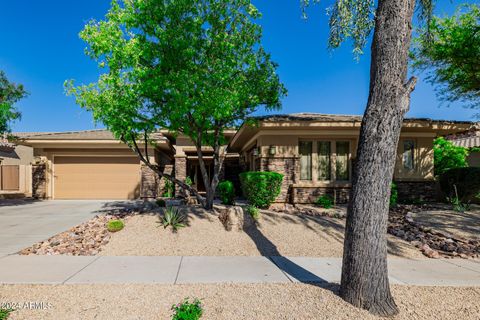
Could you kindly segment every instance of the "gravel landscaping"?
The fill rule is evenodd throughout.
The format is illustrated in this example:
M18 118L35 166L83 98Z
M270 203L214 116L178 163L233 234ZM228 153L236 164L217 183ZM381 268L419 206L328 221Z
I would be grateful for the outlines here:
M235 228L231 231L226 231L216 215L210 214L197 207L185 209L187 216L186 227L182 228L176 233L172 233L170 229L164 229L159 223L159 217L155 215L135 215L125 219L125 227L122 231L111 235L110 241L100 251L99 255L166 255L243 256L275 255L294 256L329 257L341 257L343 250L343 237L345 220L335 218L304 214L288 214L280 212L262 210L260 221L256 224L249 224L243 231ZM420 258L424 257L420 251L406 242L396 237L389 236L389 253L393 256L412 258Z
M234 319L238 320L269 319L379 319L362 310L352 307L336 295L338 288L334 286L325 288L307 284L214 284L204 285L60 285L56 286L44 285L0 285L0 302L11 302L15 303L34 302L43 303L46 309L29 310L20 308L11 315L11 320L20 319L149 319L169 319L171 315L170 307L188 297L201 299L204 306L204 315L201 319ZM392 290L401 313L392 319L412 319L475 320L480 318L480 288L393 286Z

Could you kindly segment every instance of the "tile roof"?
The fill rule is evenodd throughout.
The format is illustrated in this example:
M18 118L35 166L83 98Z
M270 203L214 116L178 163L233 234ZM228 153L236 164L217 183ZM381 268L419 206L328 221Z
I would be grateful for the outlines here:
M13 133L13 135L21 139L32 140L117 140L114 136L109 130L103 129L99 129L95 130L74 131L62 132L25 132ZM164 139L164 136L160 133L155 133L153 138L160 139Z
M271 115L259 116L253 117L258 120L269 121L314 121L337 122L361 122L363 117L360 115L348 115L332 114L310 113L293 113L289 114L277 114ZM426 118L405 118L404 122L422 121L442 123L454 123L469 124L474 122L467 121L445 120L438 120Z

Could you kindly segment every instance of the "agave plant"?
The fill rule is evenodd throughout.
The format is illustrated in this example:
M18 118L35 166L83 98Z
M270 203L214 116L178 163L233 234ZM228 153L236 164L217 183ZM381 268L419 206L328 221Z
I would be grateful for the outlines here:
M185 227L184 221L185 217L178 208L174 207L168 207L164 210L164 214L160 222L162 226L166 229L169 225L175 233L179 228Z

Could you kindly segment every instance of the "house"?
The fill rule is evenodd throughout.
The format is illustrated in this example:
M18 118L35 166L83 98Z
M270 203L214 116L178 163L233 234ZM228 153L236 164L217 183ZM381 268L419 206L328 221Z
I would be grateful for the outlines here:
M243 125L237 130L226 130L225 136L228 143L224 169L221 174L222 178L234 181L238 189L238 173L247 170L276 171L285 175L279 202L301 203L314 202L321 194L331 194L337 202L346 202L348 198L361 121L360 116L301 113L300 114L278 115L258 117L258 124L254 126ZM118 199L155 198L163 194L163 182L148 168L144 166L133 152L106 130L25 134L22 144L33 147L34 160L32 164L32 192L35 197L54 199ZM406 119L402 128L394 177L401 197L430 200L436 197L433 169L433 141L435 137L465 131L471 127L471 122L422 119ZM189 177L194 187L201 192L204 188L199 171L198 156L194 147L188 137L172 135L164 130L155 134L156 147L148 146L148 157L167 173L174 174L176 178L183 181ZM212 166L212 150L207 147L201 151L205 156L208 172Z
M5 138L0 141L0 198L23 197L30 197L32 194L32 183L31 178L32 174L33 148L8 142Z
M351 184L352 170L356 152L362 116L349 115L329 115L309 113L297 113L299 114L277 115L258 117L258 126L242 126L230 142L231 150L240 153L240 160L248 170L275 171L285 174L281 194L277 201L295 203L311 203L324 194L330 194L339 203L347 201ZM433 141L435 137L467 130L473 123L464 121L443 121L427 119L405 119L398 146L394 178L397 184L400 198L407 199L436 200L436 193L433 168Z

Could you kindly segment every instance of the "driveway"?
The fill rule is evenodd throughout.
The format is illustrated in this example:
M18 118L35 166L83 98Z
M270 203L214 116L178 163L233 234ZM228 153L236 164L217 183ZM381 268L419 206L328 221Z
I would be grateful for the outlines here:
M15 253L24 248L64 231L89 219L99 213L98 211L105 208L108 201L90 200L68 200L44 201L2 200L0 203L0 257L6 255Z

